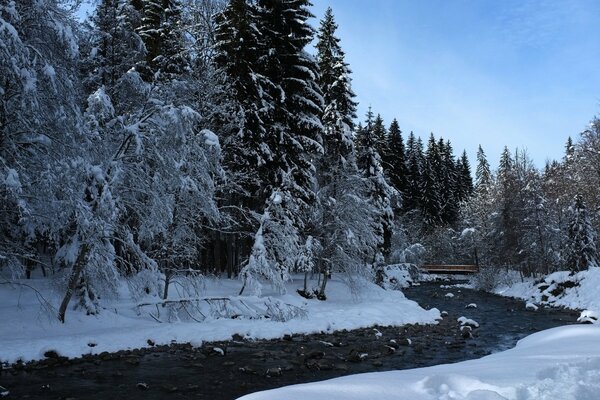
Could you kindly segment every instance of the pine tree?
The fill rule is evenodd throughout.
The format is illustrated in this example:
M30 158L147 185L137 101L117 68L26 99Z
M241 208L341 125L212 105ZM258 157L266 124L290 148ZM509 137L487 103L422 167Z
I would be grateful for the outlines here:
M140 23L140 13L125 0L105 0L97 7L91 21L88 36L82 44L84 57L82 61L82 72L85 87L89 95L104 85L110 92L120 78L129 70L133 68L143 60L145 55L145 48L140 36L136 33L136 29Z
M373 122L373 126L371 134L373 138L375 145L375 149L381 157L383 167L385 172L389 171L390 166L386 162L389 158L389 151L387 145L387 131L383 119L378 113Z
M576 195L571 210L571 217L568 228L568 240L566 250L567 254L565 258L569 269L576 272L588 269L590 267L598 266L599 257L596 247L596 233L591 222L590 217L581 195Z
M420 209L421 203L421 193L423 174L424 164L423 145L420 139L416 138L413 132L411 132L407 141L407 171L406 188L403 194L403 209L406 211Z
M441 168L436 171L438 182L440 189L441 213L440 217L442 222L448 224L454 224L458 217L460 195L459 166L454 158L453 151L450 141L445 141L440 137L438 144L438 149L441 159Z
M319 40L316 47L318 51L318 62L320 74L319 83L324 96L323 124L327 126L333 126L342 122L353 130L357 104L354 100L355 95L351 88L350 70L345 60L345 54L340 45L340 39L334 35L338 27L335 22L332 10L329 6L320 25L318 36Z
M297 231L297 235L301 237L306 227L310 206L315 200L314 186L315 174L314 160L322 151L322 128L321 118L323 99L318 83L318 64L304 49L312 40L315 31L306 22L312 16L307 7L311 4L306 0L259 0L257 4L256 28L262 35L259 62L259 70L268 84L265 89L271 100L266 106L264 121L267 128L264 144L269 150L269 158L264 166L265 176L264 192L270 199L278 193L286 193L286 201L281 205L284 209L279 212L292 221L288 225ZM244 269L244 276L247 280L253 270L250 262ZM271 265L291 266L279 259L272 259ZM299 249L290 248L289 253L297 255L301 253ZM265 226L268 210L267 206L261 225ZM251 259L259 247L255 246L251 255ZM265 243L266 247L276 245L273 243ZM270 253L275 257L281 257L275 253ZM280 218L277 223L287 219Z
M471 169L470 165L466 151L464 150L458 163L459 177L459 201L462 202L466 201L472 196L474 192L474 188L471 173Z
M384 165L388 166L387 175L390 183L396 190L402 194L406 193L408 180L407 165L407 159L405 146L400 128L397 120L395 118L390 125L387 136L387 147L388 151Z
M498 250L497 254L499 263L507 265L514 265L517 263L518 247L519 247L517 230L518 220L516 214L516 195L517 187L514 160L506 146L501 155L498 171L498 196L496 200L498 203L498 209L496 225L497 229L496 237Z
M319 270L322 274L318 297L323 300L329 273L333 270L346 273L349 279L366 274L365 264L373 260L373 249L379 245L378 237L373 230L377 214L365 192L370 182L361 176L356 165L356 158L352 134L353 121L356 105L353 100L354 95L350 86L349 71L338 39L335 35L336 27L332 11L329 7L320 26L317 47L321 78L319 82L324 96L324 110L322 119L324 127L323 141L324 153L318 164L318 179L319 183L317 215L314 234L319 243L318 260ZM357 209L361 210L360 216L355 213Z
M493 184L491 170L485 154L483 148L479 144L477 155L477 165L476 172L475 189L479 196L480 195L487 193L491 190L492 182Z
M420 200L422 216L426 227L430 229L435 227L442 222L442 210L443 206L442 189L439 174L443 167L443 159L433 134L431 134L428 143L422 177L421 186L421 196Z
M396 195L395 189L388 185L385 176L380 155L377 150L377 136L373 134L375 125L373 119L373 114L370 109L366 115L366 120L361 137L362 138L358 152L358 164L363 174L369 182L369 188L367 192L372 204L378 212L378 220L376 224L376 229L380 238L379 248L385 257L389 256L393 224L393 212L391 208L391 198Z
M190 61L185 48L185 37L182 25L182 11L183 7L180 0L144 0L141 11L143 16L138 31L147 50L145 63L139 67L145 79L150 81L156 78L169 80L190 70Z

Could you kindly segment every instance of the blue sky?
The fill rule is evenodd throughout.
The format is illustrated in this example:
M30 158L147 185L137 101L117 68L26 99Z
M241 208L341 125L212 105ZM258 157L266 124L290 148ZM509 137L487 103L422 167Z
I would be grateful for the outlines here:
M425 138L431 132L452 140L456 152L466 149L473 164L478 143L483 146L494 168L504 146L526 148L538 167L542 167L546 159L561 158L567 136L576 137L600 110L600 2L589 0L526 0L434 0L423 1L401 0L313 0L313 13L320 19L328 6L332 7L339 26L338 33L353 73L353 86L360 102L359 115L361 121L369 105L388 122L397 118L404 133L412 131Z

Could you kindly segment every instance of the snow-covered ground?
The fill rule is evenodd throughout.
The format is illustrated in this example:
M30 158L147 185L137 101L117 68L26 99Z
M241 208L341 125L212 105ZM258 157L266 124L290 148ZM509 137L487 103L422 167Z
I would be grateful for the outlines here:
M375 325L401 325L411 323L433 323L440 317L438 309L424 310L416 302L406 299L400 291L384 290L371 283L363 283L360 298L353 296L348 287L334 275L327 288L328 300L306 299L296 294L296 289L303 287L301 277L297 277L287 285L287 295L281 295L265 292L265 297L237 296L242 282L235 280L205 280L203 296L210 298L229 299L240 308L247 308L253 312L270 307L272 313L289 304L295 310L301 310L295 317L284 322L278 322L271 319L219 318L208 315L204 323L182 317L180 322L157 322L150 314L157 316L159 312L166 313L162 307L151 304L158 299L149 297L137 301L102 298L102 311L97 316L88 316L82 311L69 309L65 324L59 323L54 312L43 310L34 290L16 285L0 285L0 362L15 362L20 359L25 361L43 358L46 351L53 350L62 356L75 357L85 354L145 347L176 342L198 345L204 341L228 340L235 333L247 338L278 338L288 334L353 329ZM54 308L58 307L61 298L51 289L50 280L40 279L19 281L35 287ZM123 284L121 299L127 299L127 285ZM216 306L207 311L213 312L224 304L218 300ZM140 310L137 306L141 303L151 303Z
M335 400L407 399L414 400L595 400L600 399L600 327L595 325L579 325L555 328L534 334L520 341L513 349L475 360L418 369L353 375L315 383L296 385L248 395L240 398L244 400Z
M588 310L593 314L600 315L600 267L592 267L588 270L573 274L566 271L556 272L545 277L541 283L537 280L531 278L524 281L517 281L497 287L494 292L501 295L522 299L531 304L539 304L563 307L574 309Z

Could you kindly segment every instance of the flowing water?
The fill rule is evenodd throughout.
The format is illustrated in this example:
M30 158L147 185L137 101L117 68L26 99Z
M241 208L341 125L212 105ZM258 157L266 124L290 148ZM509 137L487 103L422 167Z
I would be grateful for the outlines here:
M455 362L478 357L513 347L519 339L537 331L575 322L578 314L573 311L541 308L535 312L526 310L524 302L467 289L447 288L439 282L422 284L405 290L406 297L416 301L425 308L436 308L449 314L436 325L414 325L399 327L377 327L311 335L296 335L278 340L248 342L236 340L207 344L200 348L193 348L188 345L160 346L155 348L89 356L73 360L54 358L26 365L17 365L0 372L0 385L10 390L9 399L129 399L233 399L247 393L288 385L332 378L349 374L421 367ZM480 327L473 330L471 338L460 329L457 319L462 316L478 321ZM477 308L464 308L471 303L476 304ZM450 291L455 297L445 297Z

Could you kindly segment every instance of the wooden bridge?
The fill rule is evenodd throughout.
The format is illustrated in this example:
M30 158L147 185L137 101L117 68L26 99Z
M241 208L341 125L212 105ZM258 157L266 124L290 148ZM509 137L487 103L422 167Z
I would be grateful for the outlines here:
M478 265L422 265L421 269L431 274L473 274L479 272L479 268Z

